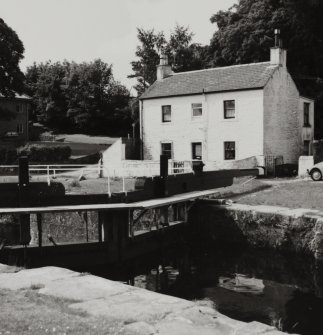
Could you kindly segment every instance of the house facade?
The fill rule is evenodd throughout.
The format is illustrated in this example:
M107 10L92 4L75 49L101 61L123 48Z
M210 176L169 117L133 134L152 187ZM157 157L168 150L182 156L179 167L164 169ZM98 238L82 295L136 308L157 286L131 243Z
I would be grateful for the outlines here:
M314 101L301 96L286 67L286 51L278 47L271 49L270 62L264 62L172 74L166 58L162 58L157 70L157 80L140 98L140 118L143 159L157 160L162 153L176 160L186 160L199 159L206 161L224 162L241 160L256 156L273 157L280 157L284 163L297 163L300 155L310 155L314 132Z
M7 98L0 96L0 108L4 114L10 113L14 115L14 117L8 118L0 118L0 136L1 140L6 140L21 142L27 141L29 138L29 113L31 98L25 95L17 95L13 98Z

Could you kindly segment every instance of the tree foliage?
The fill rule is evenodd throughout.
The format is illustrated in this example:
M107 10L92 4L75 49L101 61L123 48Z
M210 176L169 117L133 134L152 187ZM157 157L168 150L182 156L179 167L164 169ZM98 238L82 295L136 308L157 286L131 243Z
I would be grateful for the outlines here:
M19 61L23 58L24 48L23 44L16 33L0 18L0 92L2 95L11 97L14 96L15 92L22 93L23 89L23 82L24 76L19 67Z
M139 95L156 80L156 68L159 63L159 60L161 52L165 52L168 56L170 64L175 72L179 72L200 69L205 67L206 63L205 59L207 55L207 47L192 43L193 34L187 27L176 25L173 31L171 31L169 40L167 41L163 32L155 32L152 28L152 30L137 29L139 34L137 36L140 43L137 47L135 55L137 56L138 60L131 62L133 73L127 77L132 78L137 78L137 84L135 87Z
M65 62L35 64L27 69L26 77L28 90L33 98L34 108L39 120L50 127L55 128L61 131L80 132L92 134L121 135L126 135L131 126L131 109L129 106L130 99L128 90L118 82L114 80L111 66L99 59L92 62L86 63Z
M23 58L24 48L23 44L16 33L0 18L0 95L7 97L13 97L17 93L22 93L24 85L23 86L24 76L19 67L19 61ZM13 113L6 109L0 107L0 119L9 119L13 117Z

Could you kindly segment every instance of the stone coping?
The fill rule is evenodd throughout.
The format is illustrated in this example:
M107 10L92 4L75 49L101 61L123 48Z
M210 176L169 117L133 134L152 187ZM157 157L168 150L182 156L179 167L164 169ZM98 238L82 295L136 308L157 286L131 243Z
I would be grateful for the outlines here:
M272 327L255 321L248 323L234 320L219 313L208 303L204 301L198 302L193 302L165 295L87 274L80 273L57 267L47 267L24 270L17 269L15 273L15 268L0 264L0 289L18 290L38 286L38 293L75 301L70 303L69 308L77 309L89 314L102 317L112 321L118 320L124 323L120 333L126 335L151 335L155 334L164 335L218 335L252 335L259 334L274 335L285 334Z

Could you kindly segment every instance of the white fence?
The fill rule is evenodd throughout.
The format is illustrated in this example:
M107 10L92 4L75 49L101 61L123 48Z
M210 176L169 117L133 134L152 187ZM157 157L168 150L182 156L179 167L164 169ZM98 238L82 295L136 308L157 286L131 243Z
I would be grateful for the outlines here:
M152 177L160 175L160 165L159 161L131 161L123 160L121 166L103 166L100 161L98 164L88 165L74 164L70 165L64 164L40 165L29 165L30 175L45 179L50 186L51 180L60 177L72 177L80 179L84 176L87 179L91 179L103 177L107 178L108 188L108 193L111 194L111 178L121 178L122 182L122 188L120 191L125 192L125 178L142 177ZM175 161L171 160L169 163L169 174L175 175L176 174L189 173L193 172L192 167L192 162L186 161ZM18 165L0 165L0 173L2 176L17 175L19 167Z

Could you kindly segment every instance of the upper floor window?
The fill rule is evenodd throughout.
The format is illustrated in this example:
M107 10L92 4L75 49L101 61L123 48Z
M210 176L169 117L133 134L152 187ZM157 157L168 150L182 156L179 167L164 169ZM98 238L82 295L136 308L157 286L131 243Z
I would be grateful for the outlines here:
M193 117L197 117L202 116L202 103L192 103L192 115Z
M22 106L19 104L17 104L16 107L16 112L19 113L20 113L21 109L20 107Z
M162 122L171 122L171 105L164 105L166 106L162 106Z
M235 100L225 100L224 103L224 119L231 119L235 118Z
M310 103L306 103L305 101L304 106L304 126L310 126L309 117Z
M231 141L230 142L228 141L229 142L224 142L224 159L227 160L235 160L236 156L236 147L235 142Z

